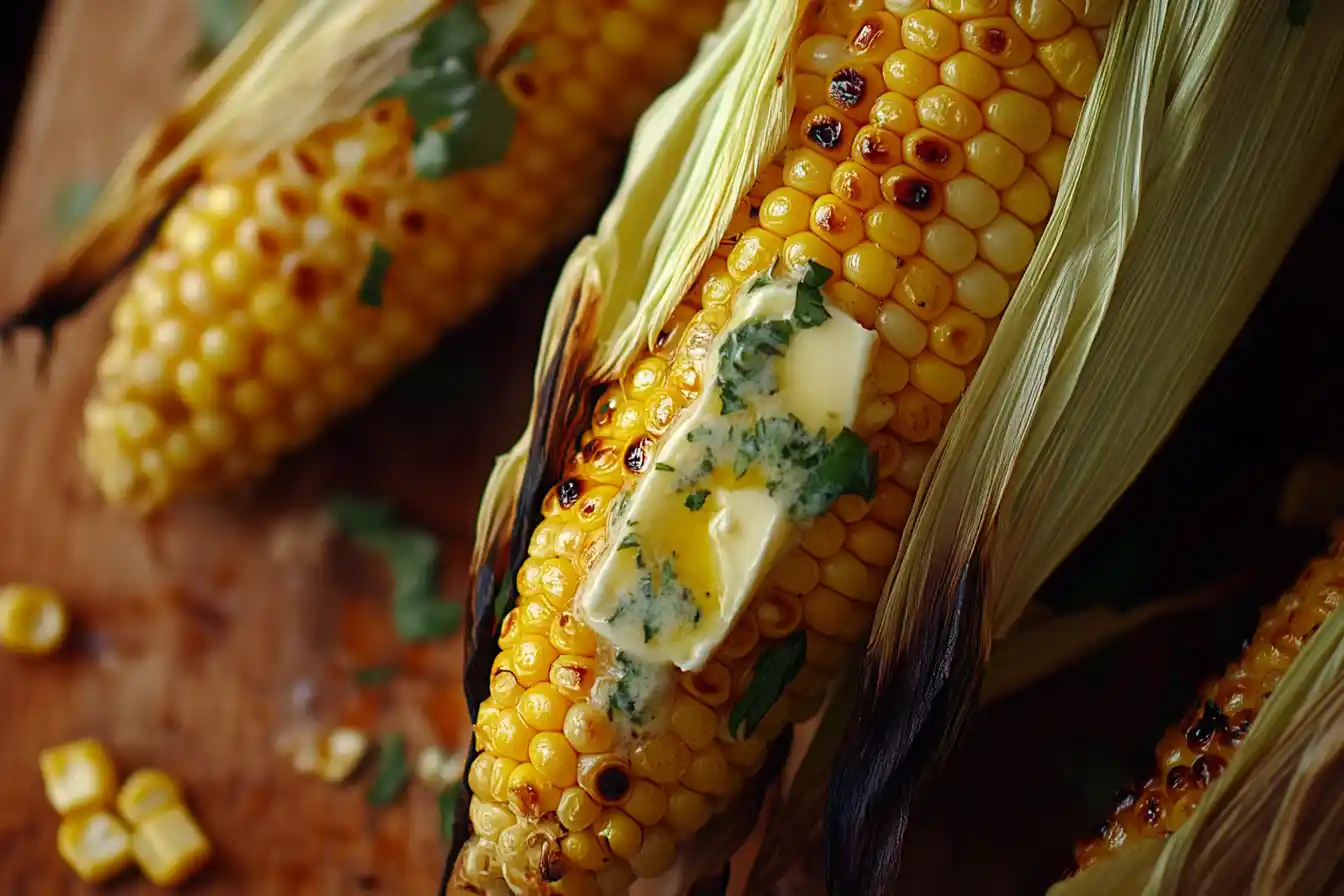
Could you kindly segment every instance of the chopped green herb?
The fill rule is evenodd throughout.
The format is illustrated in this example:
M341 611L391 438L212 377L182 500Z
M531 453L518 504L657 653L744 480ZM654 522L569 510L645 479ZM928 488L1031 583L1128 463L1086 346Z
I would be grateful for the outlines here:
M66 235L78 228L89 215L104 189L104 183L89 180L71 182L60 189L52 207L52 227L58 235Z
M385 684L392 680L400 670L395 664L384 664L355 669L353 676L355 681L359 686L372 687Z
M747 289L747 294L753 293L765 287L771 280L770 276L767 272L763 272L756 275L749 283Z
M459 797L460 785L454 787L450 787L439 793L437 797L437 804L440 822L440 835L442 841L447 842L452 840L457 805Z
M639 544L638 536L633 533L628 533L622 540L618 546L618 550L625 550L634 548L638 548Z
M345 535L361 547L379 554L387 565L393 581L392 620L398 637L407 642L438 640L452 634L460 625L462 614L461 604L442 600L436 590L439 547L437 540L429 533L397 525L393 520L392 510L386 503L366 501L347 495L338 495L329 502L328 511Z
M1313 4L1313 0L1288 0L1288 8L1287 12L1289 24L1299 27L1305 25L1309 16Z
M675 472L675 468L668 464L662 462L658 462L654 464L656 470L666 472Z
M382 305L383 290L393 259L392 254L381 243L374 242L369 262L360 285L358 295L362 304L369 306L378 307Z
M412 51L410 62L412 69L439 68L448 60L459 57L473 57L489 40L489 29L472 2L458 2L444 13L436 17L424 26Z
M659 629L652 623L646 619L643 623L643 639L646 644L652 640L658 633Z
M806 633L797 629L785 639L766 648L761 654L753 671L752 678L744 694L733 707L729 721L729 729L735 733L741 730L747 737L751 736L776 702L786 686L795 678L803 666L806 654Z
M366 795L367 804L374 806L386 806L394 802L406 788L411 778L411 771L407 760L405 739L400 733L389 733L379 736L377 752L377 771Z
M528 64L536 61L536 49L534 44L526 44L518 49L509 60L509 64Z
M707 426L700 426L686 434L686 441L689 443L694 443L698 440L702 439L712 434L712 430Z
M242 29L256 4L256 0L195 0L198 19L198 31L197 44L188 58L188 64L192 67L203 67L219 55Z
M819 508L813 516L820 515L841 495L855 495L870 501L875 497L877 475L876 458L868 444L852 430L845 428L829 445L824 458L811 472L806 486L808 505Z
M685 500L685 507L692 511L698 511L703 508L710 493L709 490L701 489L688 495Z
M746 409L748 398L772 394L779 389L772 362L773 358L782 356L793 334L793 326L787 321L750 320L734 329L719 348L719 364L718 383L722 406L721 412L726 415Z
M834 273L824 266L814 261L809 261L804 269L804 274L801 282L806 286L814 288L819 288L825 285Z

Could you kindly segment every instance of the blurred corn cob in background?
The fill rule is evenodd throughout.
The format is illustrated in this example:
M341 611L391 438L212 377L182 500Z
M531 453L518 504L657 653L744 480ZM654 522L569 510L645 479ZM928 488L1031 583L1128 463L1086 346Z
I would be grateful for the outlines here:
M1337 542L1328 554L1311 563L1288 592L1263 610L1260 621L1241 658L1230 664L1222 677L1202 687L1198 705L1166 733L1156 750L1156 773L1136 788L1123 794L1111 819L1104 823L1096 836L1079 843L1074 852L1078 869L1084 870L1140 839L1166 837L1180 829L1197 809L1207 787L1218 779L1233 759L1256 718L1306 644L1339 605L1344 594L1344 542Z
M213 489L263 474L280 455L306 442L329 420L365 400L395 372L428 349L443 329L464 319L546 250L579 233L596 214L634 122L661 89L685 71L703 33L720 20L725 0L559 0L548 2L485 1L485 16L504 6L516 28L493 34L467 3L412 3L434 14L411 55L411 70L365 108L256 159L226 143L199 159L199 177L164 221L157 239L135 268L113 315L113 329L87 409L83 459L107 500L151 508L180 493ZM313 4L297 4L295 19L308 14Z
M546 496L517 581L517 605L504 620L489 687L475 724L479 753L470 769L472 838L461 853L456 880L464 892L622 893L632 879L658 877L674 863L678 843L696 834L763 764L769 743L789 724L809 718L820 708L830 678L852 657L868 630L926 463L988 343L1050 211L1071 137L1101 55L1093 29L1108 21L1094 6L1081 18L1062 3L981 3L906 4L900 16L879 2L813 3L780 37L793 43L793 101L784 149L756 174L722 241L645 351L599 395L580 446ZM706 361L722 343L739 292L761 274L813 264L832 275L822 291L834 306L880 336L855 427L876 457L877 485L871 501L847 494L805 527L705 667L679 673L675 689L657 698L651 736L627 741L610 698L594 697L594 684L611 675L611 650L585 622L575 598L613 531L612 508L668 455L658 442L706 387ZM752 733L733 721L765 658L791 650L801 667Z

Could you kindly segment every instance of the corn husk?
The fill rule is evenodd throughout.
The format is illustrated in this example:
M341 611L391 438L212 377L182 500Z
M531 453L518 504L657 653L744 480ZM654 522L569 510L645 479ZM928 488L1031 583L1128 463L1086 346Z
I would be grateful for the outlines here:
M1162 896L1247 893L1256 896L1303 896L1337 892L1344 875L1344 740L1344 614L1333 613L1304 646L1222 776L1211 785L1193 818L1169 839L1129 845L1080 874L1049 889L1050 896L1104 896L1111 893Z
M1283 5L1252 0L1135 0L1119 8L1102 66L1075 138L1053 215L973 385L963 399L925 478L872 634L845 763L831 783L828 840L835 892L885 893L894 880L913 787L945 754L971 701L993 637L1006 634L1040 584L1099 520L1147 462L1236 335L1331 178L1344 151L1344 5L1317 3L1304 27L1292 27Z
M421 26L446 7L440 0L263 0L241 31L190 86L180 104L142 134L114 172L85 220L65 241L43 275L39 289L29 303L9 320L0 321L0 337L24 325L39 328L49 339L57 323L78 311L143 249L165 215L208 165L222 173L245 169L273 150L300 138L325 123L351 116L403 69ZM480 64L493 65L534 0L493 0L479 5L492 37Z

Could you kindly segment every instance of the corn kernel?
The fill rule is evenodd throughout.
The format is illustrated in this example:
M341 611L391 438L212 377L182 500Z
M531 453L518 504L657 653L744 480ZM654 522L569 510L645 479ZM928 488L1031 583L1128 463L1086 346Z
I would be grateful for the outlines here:
M77 810L105 807L114 800L117 783L117 775L111 759L103 745L92 739L82 739L42 750L39 756L39 764L49 802L58 813L65 815Z
M812 197L820 196L828 191L836 163L814 150L804 147L791 149L785 156L783 171L784 184ZM771 261L773 261L773 253L778 251L779 246L775 245L771 251ZM749 278L750 274L746 278L738 277L739 282Z
M857 21L850 32L847 48L851 59L857 62L879 64L889 55L902 47L901 20L883 10L868 15Z
M1080 99L1061 91L1049 98L1048 104L1051 110L1054 129L1055 133L1071 139L1075 134L1082 112L1083 105Z
M1069 141L1057 135L1052 135L1043 147L1029 157L1029 164L1041 177L1052 195L1057 193L1061 182L1069 148Z
M876 98L868 118L874 125L900 135L906 134L918 128L918 118L912 99L894 91L889 91Z
M1021 66L1003 71L1002 76L1004 87L1044 100L1049 98L1057 89L1053 79L1040 63L1032 61Z
M935 62L940 62L954 54L960 47L960 38L956 24L951 19L934 10L918 10L906 16L901 22L901 37L906 47Z
M554 786L562 788L572 787L577 781L578 755L563 734L556 732L544 732L534 737L529 747L529 757L532 763L544 778Z
M1052 204L1051 192L1046 182L1035 170L1026 169L1012 187L1002 193L1003 208L1029 225L1044 224L1049 215Z
M561 852L569 862L581 869L595 871L604 867L608 860L595 834L587 829L569 833L561 842Z
M1074 23L1073 17L1069 10L1061 0L1012 0L1012 17L1026 34L1034 40L1043 41L1055 38L1067 31Z
M945 185L945 208L948 215L966 227L975 230L986 225L998 214L1000 207L1000 196L996 191L981 179L969 173L964 173Z
M563 730L565 718L571 704L550 680L532 686L520 698L517 709L524 722L537 731L559 732Z
M824 77L848 58L848 46L844 38L831 34L816 34L804 40L798 47L796 59L799 71Z
M898 353L907 358L912 358L922 351L928 340L928 332L925 324L910 311L896 303L885 303L879 311L876 328L885 342Z
M69 628L68 616L64 604L53 590L41 586L25 584L9 584L0 589L0 646L15 652L32 655L46 655L52 653L63 643Z
M882 204L870 210L865 217L865 234L872 242L892 255L899 257L911 255L918 251L922 235L920 225L892 205Z
M608 809L603 812L595 822L592 829L600 845L612 854L628 860L637 854L642 844L643 834L639 824L622 811L617 809Z
M133 849L136 860L144 874L156 885L162 887L175 887L198 871L209 859L211 852L210 844L192 816L182 806L173 806L147 819L134 830Z
M838 110L829 105L825 105L808 112L799 121L797 134L803 145L836 162L843 160L849 153L854 134L858 128L857 123L840 114Z
M831 192L849 206L864 211L870 209L882 200L879 180L871 170L852 161L846 161L837 166L831 181Z
M948 181L960 174L965 165L965 156L961 145L926 128L921 128L905 136L903 143L903 157L906 164L924 174L939 181Z
M981 257L1002 273L1011 275L1020 273L1027 267L1035 247L1035 238L1030 229L1018 219L1005 211L977 234Z
M842 66L830 73L826 88L826 94L822 101L829 103L860 123L866 123L875 100L884 90L884 76L874 65L854 64Z
M925 226L921 247L923 255L943 270L953 274L966 268L976 258L976 237L972 232L950 217L944 216Z
M1035 152L1045 145L1053 131L1053 120L1049 109L1041 100L1014 90L1006 89L998 92L985 101L983 108L986 123L990 129L1004 137L1024 152L1029 154Z
M57 849L62 858L85 883L98 884L106 881L125 870L133 860L130 832L122 821L106 810L73 813L61 821L57 833Z
M949 308L930 325L930 350L939 357L955 365L962 366L967 365L979 355L988 340L984 320L965 310L954 306Z
M116 808L121 817L133 826L139 825L153 814L183 802L180 786L164 772L153 769L140 769L133 773L122 786L116 798Z
M912 100L916 99L939 83L939 70L936 64L913 50L900 50L888 56L883 65L883 77L887 89Z
M779 237L786 238L807 228L812 209L813 201L807 194L790 187L781 187L768 194L760 207L759 218L761 226Z
M623 807L623 811L642 825L652 825L658 823L666 813L668 803L667 792L661 787L646 780L638 779L633 784L629 798ZM711 742L714 734L711 730Z
M661 875L671 867L676 857L676 843L674 835L666 828L659 826L644 831L641 845L637 853L629 858L630 865L635 874L643 878L655 878Z
M602 807L581 788L572 785L562 793L557 810L557 817L567 830L574 832L581 831L589 827L600 815Z
M842 264L842 258L838 252L814 233L809 231L792 235L784 244L781 254L781 261L786 270L796 270L804 268L811 262L818 264L832 272L832 277L839 276Z
M1063 0L1064 4L1070 9L1079 24L1089 28L1099 28L1110 24L1113 19L1120 0Z
M955 141L965 141L983 129L983 117L979 108L965 95L949 87L940 85L927 91L919 97L916 105L920 123L924 126Z
M911 363L911 384L941 404L949 404L957 400L965 389L966 381L964 372L959 368L932 354L925 353L915 358Z
M761 228L752 228L744 232L727 259L729 274L740 283L745 283L753 277L769 269L783 247L783 241L780 237Z
M934 438L942 427L942 407L932 398L912 385L896 395L897 411L891 422L891 429L898 435L912 443L926 442Z
M866 328L874 327L878 311L879 301L875 296L845 281L831 283L829 287L830 299L837 308L852 317Z
M844 252L858 244L863 239L863 222L861 214L835 196L828 194L817 199L812 206L809 223L810 230L837 250ZM787 261L788 251L786 242L785 256ZM836 268L828 266L833 272Z
M824 77L808 73L800 73L794 78L795 98L795 110L805 112L827 102L829 94L829 86L827 81Z
M900 274L891 295L903 307L920 320L929 321L940 315L950 302L953 294L953 284L950 278L927 259L916 256L907 261Z
M1060 87L1079 98L1087 97L1100 63L1100 58L1092 36L1086 28L1076 27L1060 37L1041 44L1036 48L1036 55L1041 64Z
M1011 17L997 16L963 22L960 29L961 49L975 54L997 66L1004 68L1018 67L1031 60L1036 46Z

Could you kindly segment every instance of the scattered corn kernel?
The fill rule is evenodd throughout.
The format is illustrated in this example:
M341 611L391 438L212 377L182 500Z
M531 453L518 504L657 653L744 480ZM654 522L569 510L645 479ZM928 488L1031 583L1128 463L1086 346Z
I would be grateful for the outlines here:
M98 809L88 812L76 813L63 819L57 830L57 848L61 857L84 882L97 885L124 871L132 861L131 833L120 819L106 810Z
M436 792L443 792L456 785L461 778L465 765L465 755L460 752L451 752L440 746L430 746L421 751L417 758L415 769L416 778L423 784Z
M133 826L139 825L152 815L183 802L181 790L177 782L164 772L154 769L140 769L133 773L122 786L116 798L116 808L120 815Z
M68 617L65 607L55 592L46 587L28 584L12 584L0 588L0 645L15 652L33 655L46 655L56 650L64 640L68 631Z
M203 867L211 855L211 845L195 820L185 808L179 805L171 807L150 817L134 829L132 849L136 860L145 876L158 886L171 887L179 885Z
M111 758L101 743L92 739L82 739L46 749L39 754L39 765L50 804L63 816L77 810L105 807L113 801L117 785L117 774Z

